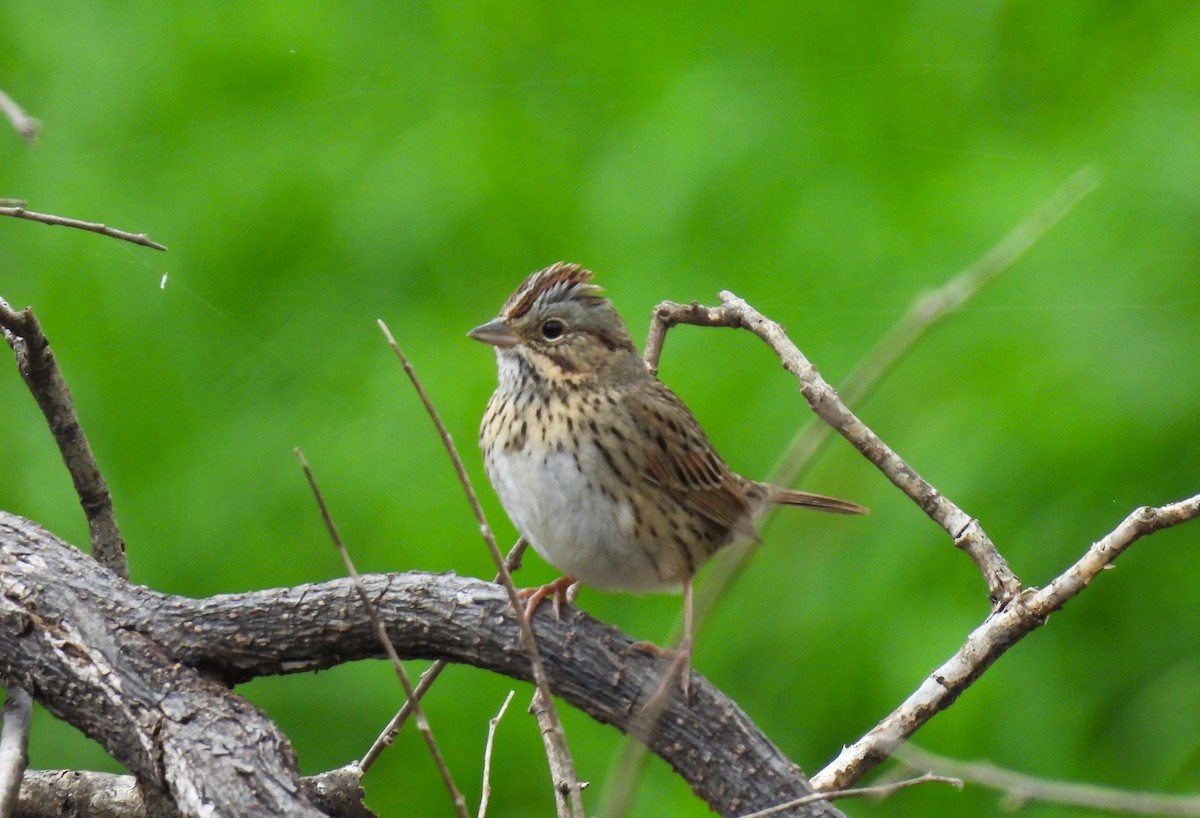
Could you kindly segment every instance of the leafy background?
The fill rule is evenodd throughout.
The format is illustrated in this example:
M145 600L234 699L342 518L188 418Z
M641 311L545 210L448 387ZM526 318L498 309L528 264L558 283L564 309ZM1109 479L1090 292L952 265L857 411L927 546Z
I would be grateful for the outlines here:
M397 3L55 3L9 0L0 7L0 85L46 124L35 149L0 131L0 195L26 199L33 208L146 232L171 247L166 255L95 236L6 219L0 225L0 296L37 307L115 497L137 583L194 596L328 579L341 574L291 450L305 449L362 571L493 571L436 437L373 321L389 321L482 482L472 436L494 377L492 356L463 332L490 317L523 274L562 258L592 267L640 338L659 299L709 301L727 287L779 321L835 384L919 295L972 262L1082 165L1101 168L1105 183L985 293L931 334L859 410L865 420L948 495L979 517L1027 583L1045 583L1136 505L1176 500L1200 488L1197 262L1200 258L1200 6L1175 2L781 4ZM801 766L814 771L888 712L986 616L984 589L968 560L845 443L834 442L804 485L871 505L866 520L780 515L758 556L700 636L697 667L738 701ZM1200 630L1194 526L1146 540L1041 631L1020 645L917 738L928 749L1050 777L1169 792L1194 792L1200 779ZM810 412L762 345L740 334L684 327L669 337L662 377L688 400L730 462L747 475L764 476ZM364 663L316 675L257 681L241 689L282 724L308 773L343 764L361 754L402 696L384 663ZM65 473L33 403L10 365L0 368L0 505L81 544L87 533ZM485 730L511 682L461 666L450 670L428 699L431 720L463 790L476 802ZM548 814L553 807L524 685L499 731L492 816ZM384 815L451 813L420 739L407 732L366 779L370 803ZM565 720L593 813L620 787L608 771L622 737L570 711ZM876 804L844 804L857 816L999 814L995 793L928 787ZM584 608L642 638L663 638L678 612L678 598L583 593ZM99 747L40 713L30 749L35 767L115 768ZM636 784L635 815L708 815L662 763ZM487 489L486 511L505 542L515 535ZM1029 805L1024 816L1066 816L1071 810ZM524 582L553 576L532 558Z

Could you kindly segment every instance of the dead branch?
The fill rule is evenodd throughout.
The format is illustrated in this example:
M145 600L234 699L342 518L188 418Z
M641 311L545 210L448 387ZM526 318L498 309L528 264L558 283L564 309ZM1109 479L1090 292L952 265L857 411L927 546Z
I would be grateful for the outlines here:
M407 672L388 636L385 626L366 589L335 524L312 470L300 449L296 447L295 452L311 489L331 539L354 586L364 610L406 694L406 700L415 715L415 721L442 779L457 813L463 818L469 818L464 797L457 787L429 723L422 709Z
M951 315L1005 271L1100 184L1100 173L1087 165L1073 175L983 255L933 291L921 294L897 323L890 327L838 389L846 405L859 405L933 326ZM760 543L740 536L722 561L717 559L698 589L695 608L696 628L700 627L760 547ZM780 464L765 482L791 486L806 469L832 434L832 427L816 422L804 424L784 450ZM647 367L656 374L667 331L676 324L670 301L653 309L644 357ZM633 781L643 767L646 756L643 745L627 742L618 763L621 772L616 778L623 782ZM628 814L630 788L623 784L605 814L609 818ZM667 643L675 643L682 632L682 622L677 622ZM765 516L772 516L778 509L768 509Z
M1020 592L1020 582L977 521L942 494L920 475L852 412L788 336L781 325L765 317L742 299L727 291L720 292L722 306L714 308L692 303L687 305L665 302L659 306L652 327L667 327L682 323L749 330L766 343L779 358L785 369L796 377L800 391L818 417L843 436L952 537L955 545L970 555L985 578L993 610L1000 610ZM661 347L661 339L647 342L648 351Z
M101 563L122 577L129 578L124 542L117 525L111 496L75 411L71 395L46 336L31 309L15 311L0 298L0 328L14 353L19 372L42 412L63 458L86 516L93 553Z
M298 792L291 749L263 715L219 684L201 679L195 667L236 682L262 675L306 672L381 655L378 641L350 579L196 600L162 594L124 581L31 522L0 511L0 674L29 690L50 711L100 741L113 756L149 784L166 789L185 815L195 815L198 797L238 815L317 814ZM650 735L640 735L720 814L735 815L799 798L812 792L800 770L724 695L696 675L690 706L675 699ZM470 664L530 682L529 659L520 648L519 623L505 591L493 584L454 575L411 574L362 576L400 656ZM630 649L635 640L569 606L560 621L538 616L533 624L553 693L594 718L626 731L638 730L640 707L658 686L666 661ZM825 804L810 804L784 813L793 816L839 816Z
M0 818L10 818L17 806L19 789L23 775L28 764L27 745L33 702L32 697L23 689L13 686L8 689L3 710L3 719L0 731L0 771L4 775L0 785Z
M781 814L792 807L822 800L837 800L851 798L862 798L878 800L889 797L896 792L916 786L931 783L948 784L961 791L964 782L956 778L930 773L925 773L917 777L877 785L827 792L814 793L787 803L771 807L738 817L741 818L766 818Z
M27 772L21 787L19 810L20 818L61 818L68 815L86 815L90 818L178 818L181 814L170 801L152 790L143 789L134 776L86 771L35 770ZM325 814L342 818L374 818L374 814L363 805L364 793L360 784L361 772L353 765L300 779L301 793Z
M812 778L813 785L820 790L844 789L889 755L934 715L949 706L1007 650L1031 632L1045 624L1049 616L1082 590L1136 540L1163 529L1200 517L1200 498L1199 494L1185 500L1157 508L1143 507L1131 513L1108 535L1090 547L1080 559L1043 589L1028 589L1002 611L990 617L970 635L954 656L930 674L915 692L893 712L862 738L844 749L834 761Z
M0 207L0 216L7 216L29 220L52 226L62 226L96 233L160 251L166 251L168 247L150 239L144 233L136 234L110 227L102 224L26 210L23 206Z

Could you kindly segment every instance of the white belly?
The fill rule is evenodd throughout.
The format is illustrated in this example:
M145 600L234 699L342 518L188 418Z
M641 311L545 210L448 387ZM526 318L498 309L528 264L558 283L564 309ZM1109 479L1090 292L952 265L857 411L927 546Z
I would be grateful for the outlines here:
M578 464L570 454L548 451L532 445L517 453L505 453L500 446L493 451L487 466L489 479L516 528L545 560L562 572L598 589L635 592L667 589L672 585L663 581L642 548L633 543L634 516L627 500L610 498L594 487L593 476L607 469L596 450L582 452Z

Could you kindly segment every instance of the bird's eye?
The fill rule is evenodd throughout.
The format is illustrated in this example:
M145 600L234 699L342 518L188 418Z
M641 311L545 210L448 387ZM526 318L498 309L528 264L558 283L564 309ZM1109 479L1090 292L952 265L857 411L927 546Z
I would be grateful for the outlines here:
M565 330L565 325L561 320L553 318L546 321L542 324L541 330L543 337L547 340L555 340L561 337Z

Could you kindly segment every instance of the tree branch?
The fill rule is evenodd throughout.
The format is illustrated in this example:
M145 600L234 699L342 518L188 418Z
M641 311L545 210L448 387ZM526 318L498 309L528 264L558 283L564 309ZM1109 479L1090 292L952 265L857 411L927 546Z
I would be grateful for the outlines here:
M930 674L915 692L893 712L862 738L842 751L836 759L812 779L813 786L822 791L844 789L889 755L933 716L948 707L1007 650L1031 632L1045 624L1049 616L1082 590L1137 539L1163 529L1200 517L1200 498L1199 494L1185 500L1157 508L1143 507L1132 512L1108 535L1090 547L1083 557L1043 589L1029 589L1002 611L990 617L970 635L956 654Z
M168 247L150 239L144 233L136 234L110 227L100 223L89 222L61 216L30 211L21 206L0 206L0 216L7 216L29 220L52 226L62 226L96 233L165 252Z
M35 770L27 772L21 788L19 810L20 818L61 818L68 815L85 815L89 818L178 818L181 814L168 800L153 791L143 790L135 776L85 771ZM360 784L361 771L353 765L300 779L301 793L324 813L341 818L374 818L374 814L363 805L364 794Z
M0 511L0 674L21 684L52 712L96 739L142 779L168 790L189 816L204 799L238 815L317 815L298 792L291 749L263 715L216 683L203 680L193 667L239 681L262 675L304 672L380 655L378 640L349 579L196 600L162 594L125 582L31 522ZM775 747L735 704L700 677L694 677L692 705L674 701L651 732L639 734L718 813L735 815L796 799L812 792L800 770ZM504 590L493 584L454 575L411 574L362 576L400 656L466 663L530 682L529 659L520 648L519 624ZM629 648L635 640L569 606L560 621L538 616L533 624L553 693L598 720L629 732L645 729L638 718L644 700L656 690L666 661ZM841 814L825 804L808 804L782 813L793 816L835 816Z
M993 610L1000 610L1020 593L1020 582L977 521L944 496L866 426L842 401L835 391L786 334L782 326L764 316L742 299L727 291L720 292L722 306L714 309L694 302L686 306L667 301L658 307L647 344L647 360L656 360L663 340L655 335L678 323L746 329L755 334L773 350L785 368L797 378L800 391L816 414L827 424L843 436L952 537L955 545L970 555L985 578Z
M0 818L11 818L18 803L18 794L22 778L28 764L27 745L33 701L29 693L18 687L13 686L8 689L3 710L3 726L0 735L0 773L4 774L0 785Z
M111 496L75 411L70 392L41 326L30 308L15 312L4 300L0 298L0 328L14 353L18 369L47 422L73 483L88 522L89 538L96 559L122 577L129 578L124 542L117 525Z
M318 816L322 814L300 794L294 755L287 741L267 717L243 699L169 655L145 628L130 620L114 621L108 615L139 596L121 592L134 586L32 524L0 512L0 676L26 690L56 716L71 723L96 740L146 784L167 793L184 816L210 815L215 803L226 813L247 816Z

